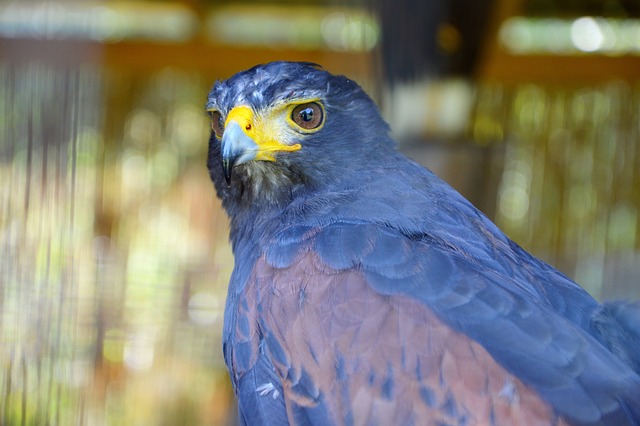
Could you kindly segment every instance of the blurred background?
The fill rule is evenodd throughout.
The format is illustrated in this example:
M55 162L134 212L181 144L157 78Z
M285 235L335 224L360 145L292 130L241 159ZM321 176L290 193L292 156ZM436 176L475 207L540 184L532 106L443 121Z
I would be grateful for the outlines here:
M438 173L496 221L515 241L576 279L599 299L640 297L640 3L636 0L422 0L351 0L267 1L184 0L146 1L104 0L0 1L0 425L221 425L234 423L234 402L221 354L220 336L226 286L234 262L227 241L227 221L210 183L205 165L208 125L203 107L212 82L258 63L280 59L312 61L359 81L379 104L403 151Z

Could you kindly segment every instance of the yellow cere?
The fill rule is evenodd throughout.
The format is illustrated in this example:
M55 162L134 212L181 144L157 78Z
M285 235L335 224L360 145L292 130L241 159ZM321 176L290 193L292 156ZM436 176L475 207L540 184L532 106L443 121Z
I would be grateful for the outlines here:
M288 110L288 105L271 109L266 111L262 114L254 114L253 110L246 106L238 106L232 109L229 113L225 123L225 128L230 121L235 121L242 129L258 146L259 150L256 156L256 160L276 161L272 153L280 151L293 152L303 148L300 144L291 144L287 142L292 140L294 135L291 131L290 125L286 121L285 114Z

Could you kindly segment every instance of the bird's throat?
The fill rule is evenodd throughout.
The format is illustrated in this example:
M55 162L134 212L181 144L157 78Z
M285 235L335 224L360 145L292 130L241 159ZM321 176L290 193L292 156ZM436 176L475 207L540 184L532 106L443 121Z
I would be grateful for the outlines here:
M241 209L248 209L283 208L290 204L298 191L307 184L306 179L300 174L281 164L272 162L252 161L235 167L227 189L223 198L230 206L234 205Z

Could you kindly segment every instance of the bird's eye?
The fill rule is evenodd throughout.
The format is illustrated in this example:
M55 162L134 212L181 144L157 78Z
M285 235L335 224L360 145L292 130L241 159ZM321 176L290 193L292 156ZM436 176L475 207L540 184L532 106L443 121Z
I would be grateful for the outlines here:
M312 130L317 128L323 123L323 110L321 106L315 102L311 102L298 105L293 109L291 118L297 125L306 130Z
M222 115L219 111L215 110L211 112L211 128L214 132L216 136L216 137L221 138L224 131L224 121Z

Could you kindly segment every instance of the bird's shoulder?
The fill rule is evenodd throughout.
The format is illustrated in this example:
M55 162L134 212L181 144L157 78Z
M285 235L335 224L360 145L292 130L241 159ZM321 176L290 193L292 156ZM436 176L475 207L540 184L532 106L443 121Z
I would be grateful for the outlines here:
M287 265L276 267L263 255L256 261L252 278L239 305L240 313L248 322L238 321L237 337L244 341L235 348L254 357L239 380L246 416L254 419L263 414L265 405L276 410L278 395L287 401L287 415L294 424L361 423L399 424L436 423L509 424L527 417L529 424L555 424L559 416L550 405L520 379L497 362L484 347L444 322L428 305L408 294L380 291L372 286L367 271L354 267L337 269L325 263L321 254L313 250L303 250ZM260 389L274 389L268 397L259 398ZM266 362L270 369L260 368ZM279 379L270 379L274 373Z
M586 424L615 419L623 425L627 416L625 404L639 404L640 380L636 374L602 346L583 328L557 311L536 286L524 285L517 274L510 275L499 268L484 268L481 262L456 247L429 234L409 235L383 224L355 220L349 221L341 220L322 225L302 224L284 229L268 244L258 262L258 280L263 283L263 291L271 295L293 295L300 303L285 303L291 312L290 319L301 313L301 302L318 286L327 289L325 295L349 295L355 280L366 284L366 291L357 292L355 300L372 302L381 296L394 300L408 300L411 306L433 314L433 318L453 333L480 345L505 372L534 390L560 414ZM329 298L314 303L328 311L339 308ZM374 315L385 310L374 305L362 309ZM400 343L402 350L415 345L411 339ZM314 334L308 334L307 341L311 348ZM345 310L356 309L346 300Z

